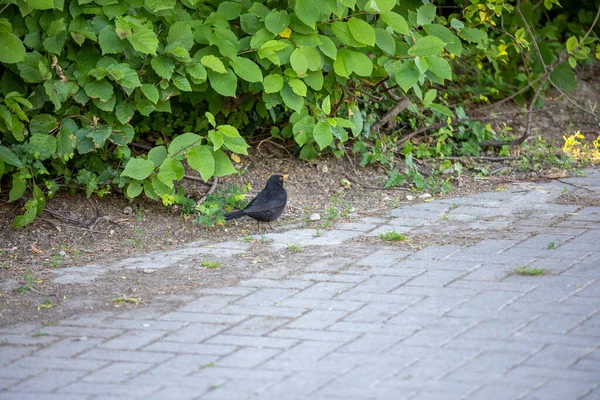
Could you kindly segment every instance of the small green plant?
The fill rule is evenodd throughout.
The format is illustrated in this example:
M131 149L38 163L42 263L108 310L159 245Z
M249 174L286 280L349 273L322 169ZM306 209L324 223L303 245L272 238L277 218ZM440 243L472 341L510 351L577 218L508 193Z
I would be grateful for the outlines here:
M53 267L59 267L62 262L65 253L67 248L65 244L61 244L60 246L60 250L54 252L50 260L50 265Z
M24 277L25 284L19 288L15 289L16 292L22 294L20 295L24 295L30 290L35 290L34 288L37 283L31 269L27 268L25 272Z
M224 214L235 209L241 209L245 207L247 203L245 198L251 187L249 183L242 186L232 185L228 185L224 188L218 189L216 193L211 194L206 197L205 201L200 204L196 205L194 210L197 216L192 222L208 227L219 226L224 224L225 221Z
M380 239L387 241L402 241L406 240L407 236L405 233L400 233L394 230L391 231L383 232L379 235Z
M216 261L212 262L210 261L204 260L200 262L200 265L206 268L213 269L217 269L221 267L221 263Z
M453 210L457 208L458 208L458 204L457 204L453 202L449 207L449 210Z
M245 236L240 239L241 241L245 243L249 243L253 241L254 239L254 237L250 235L246 236Z
M259 240L261 244L263 244L267 242L267 236L266 234L262 234L260 237L260 240Z
M546 272L546 270L542 268L536 268L530 267L530 268L522 266L515 269L514 272L519 275L529 276L544 275Z
M299 244L294 244L296 243L290 244L292 243L288 243L287 246L287 250L290 251L298 253L302 252L302 250Z
M49 335L49 333L39 330L35 332L30 336L34 337L38 337L47 336Z
M556 247L556 241L553 241L548 244L547 249L555 249Z

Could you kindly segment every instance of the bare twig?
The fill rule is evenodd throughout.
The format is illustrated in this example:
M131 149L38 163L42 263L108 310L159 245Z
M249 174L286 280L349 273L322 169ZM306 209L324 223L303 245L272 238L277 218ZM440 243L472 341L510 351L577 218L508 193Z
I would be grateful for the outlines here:
M410 101L407 97L403 96L402 98L399 98L399 102L382 117L381 119L371 126L371 131L378 131L380 127L388 123L397 116L410 105Z
M204 196L197 201L196 205L199 205L205 202L208 196L212 194L215 191L218 184L218 178L215 176L213 176L213 180L211 188L208 191Z

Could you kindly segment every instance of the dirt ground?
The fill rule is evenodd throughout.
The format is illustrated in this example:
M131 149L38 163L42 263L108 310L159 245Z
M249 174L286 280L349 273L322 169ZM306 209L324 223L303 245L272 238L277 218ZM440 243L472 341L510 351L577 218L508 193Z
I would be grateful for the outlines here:
M47 210L31 224L19 230L12 230L12 219L21 211L22 203L8 203L0 196L0 327L23 321L39 321L50 323L54 320L81 311L137 306L136 300L147 304L157 295L184 294L193 288L231 284L254 271L239 263L240 267L226 270L202 268L195 273L168 268L151 273L140 271L111 271L88 284L56 284L51 281L58 269L95 263L108 264L112 261L156 251L180 248L191 242L215 243L258 233L255 221L246 219L232 221L223 226L207 228L195 224L176 210L139 198L131 202L116 194L88 200L83 196L61 193L47 203ZM219 185L252 183L251 196L259 191L268 177L275 173L290 175L285 184L289 199L285 214L272 225L275 230L305 223L311 213L319 213L322 219L333 205L332 198L342 199L336 205L349 215L336 217L335 223L360 217L381 215L393 208L430 200L420 197L424 192L410 192L403 189L381 190L386 175L384 169L376 167L358 168L358 160L323 158L315 162L306 162L291 157L266 143L258 153L255 149L236 166L240 175L219 179ZM497 172L487 177L478 177L469 170L451 180L455 190L435 197L463 196L477 192L499 190L516 182L566 177L562 171L546 169L537 172L517 173L514 160L502 160L497 162L487 161L488 170ZM535 134L541 134L550 141L560 142L565 133L580 130L592 139L600 135L599 125L562 98L554 100L548 98L545 110L534 113ZM580 83L582 88L577 94L579 101L592 107L600 97L597 76L586 74L584 69ZM197 181L184 180L185 191L197 200L208 191L209 186ZM517 135L523 128L521 116L510 121ZM515 106L504 105L498 113L514 113ZM266 268L277 260L264 260L261 268ZM255 251L260 254L261 243L255 241ZM569 202L579 200L566 196L562 201ZM312 222L313 227L322 225L322 221ZM350 185L341 185L344 179L350 180ZM120 301L116 298L137 299ZM93 228L86 227L94 221Z

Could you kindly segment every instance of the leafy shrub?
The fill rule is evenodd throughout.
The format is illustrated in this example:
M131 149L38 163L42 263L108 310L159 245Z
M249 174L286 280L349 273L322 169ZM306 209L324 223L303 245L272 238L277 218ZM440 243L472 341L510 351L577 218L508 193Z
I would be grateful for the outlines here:
M383 145L394 142L381 133L384 123L395 124L403 101L411 129L423 122L455 117L446 97L435 88L453 79L453 66L461 56L477 67L479 84L494 82L492 96L516 85L521 87L541 73L538 56L510 2L474 0L458 14L438 15L437 6L414 1L376 0L281 0L271 1L123 0L21 0L14 2L4 1L0 21L0 63L0 178L11 182L10 202L27 196L24 215L15 218L15 228L30 223L44 208L46 199L65 186L85 185L86 195L104 194L116 187L131 199L141 194L169 205L178 193L176 182L185 176L185 163L205 180L235 172L230 153L247 154L247 139L258 128L298 144L300 157L310 159L325 151L341 157L349 139L364 143L356 150L368 153L367 162L390 160ZM558 27L571 36L565 40L569 58L552 73L553 81L567 91L576 85L571 67L590 58L593 36L582 40L583 27ZM543 55L551 63L564 46L555 31L560 15L538 32ZM522 2L521 9L532 24L546 23L544 8L551 9L557 0L546 0L543 8ZM150 142L152 149L143 155L132 152L134 141ZM524 58L528 75L517 64ZM496 33L501 19L505 33ZM448 142L438 136L436 143ZM465 151L476 154L476 147Z

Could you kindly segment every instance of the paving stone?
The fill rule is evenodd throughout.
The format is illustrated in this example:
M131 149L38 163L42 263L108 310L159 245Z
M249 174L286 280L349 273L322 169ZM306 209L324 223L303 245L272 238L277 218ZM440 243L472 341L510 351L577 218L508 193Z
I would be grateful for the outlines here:
M248 317L240 315L218 314L214 314L195 312L179 312L172 312L161 315L159 318L163 320L174 321L180 321L188 323L197 322L215 324L233 325L246 319Z
M286 298L298 293L298 290L292 289L268 288L263 288L239 300L234 303L236 305L247 306L270 305L281 301Z
M387 249L381 249L362 259L357 262L356 265L377 266L390 266L397 263L402 259L409 255L410 253L406 251L401 250Z
M10 364L10 368L23 368L57 370L76 370L91 371L102 367L108 363L105 361L69 358L49 357L26 356Z
M181 342L198 343L226 329L226 326L203 323L193 323L178 331L169 334L163 337L166 341ZM146 345L149 341L145 343Z
M522 400L564 400L579 399L590 392L598 385L593 383L573 382L568 383L559 381L555 381L553 382L547 382L525 396Z
M134 362L116 362L86 376L82 381L87 382L121 383L142 372L152 367L153 364Z
M298 329L283 328L273 332L268 336L274 337L289 338L294 339L316 341L328 341L341 344L346 343L357 338L360 334L352 333L340 332L324 331L320 330Z
M1 393L3 400L87 400L92 398L92 395L80 394L51 393L29 392L24 392L10 391Z
M524 363L527 365L540 366L545 367L566 368L572 366L581 358L594 351L594 348L590 347L570 346L554 344L549 344L531 357Z
M117 349L116 350L110 349L93 348L77 356L78 359L107 360L105 361L131 361L133 360L137 362L148 363L160 363L174 356L173 354L158 354L147 351L132 351Z
M166 335L168 333L164 331L155 331L151 330L145 331L136 331L130 330L119 336L105 342L98 347L104 348L115 349L134 350L146 345Z
M175 399L180 400L190 400L197 399L199 395L199 391L195 388L191 388L177 387L171 386L166 388L162 389L157 392L145 397L144 400L171 400Z
M344 311L324 310L312 310L287 325L286 327L294 329L311 329L315 330L324 329L340 320L348 314Z
M299 341L294 339L280 338L261 336L225 335L219 335L205 342L208 344L220 344L251 347L264 348L288 348L296 345Z
M231 305L224 307L221 311L221 315L226 314L240 315L245 317L252 316L265 316L285 318L293 318L297 317L305 312L305 310L291 307L286 307L281 305L285 300L272 306L262 305L254 305L250 306L242 305Z
M60 370L50 370L37 375L11 387L11 391L34 392L38 392L45 393L54 391L74 381L87 374L87 371ZM2 397L2 393L0 393L0 397Z
M235 326L226 332L229 335L245 335L260 336L266 334L282 325L287 324L290 320L289 318L267 317L255 316Z

